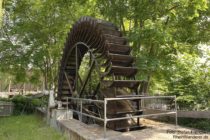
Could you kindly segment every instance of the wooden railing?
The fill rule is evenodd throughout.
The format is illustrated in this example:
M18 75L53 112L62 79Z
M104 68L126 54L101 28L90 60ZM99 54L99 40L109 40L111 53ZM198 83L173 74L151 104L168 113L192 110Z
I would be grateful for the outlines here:
M13 111L13 104L10 102L4 102L0 101L0 117L3 116L8 116L12 115Z

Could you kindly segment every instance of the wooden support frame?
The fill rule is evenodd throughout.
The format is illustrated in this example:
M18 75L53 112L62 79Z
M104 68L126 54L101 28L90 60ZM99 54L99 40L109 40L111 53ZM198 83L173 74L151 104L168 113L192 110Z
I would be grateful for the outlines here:
M71 93L73 93L73 89L71 85L67 75L65 71L64 73L65 77L67 81L69 88Z
M74 84L75 82L75 88L71 87L72 91L74 90L78 92L79 93L77 93L79 97L81 97L84 91L85 87L86 86L88 81L90 77L94 67L95 67L98 74L101 80L102 75L100 71L98 61L97 63L96 58L93 54L93 51L95 50L91 50L89 46L86 44L82 42L79 42L75 44L73 48L71 48L71 51L75 51L75 60L76 62L75 69L76 73L75 78ZM87 52L91 53L90 54L91 63L90 70L88 74L88 75L84 81L82 80L81 76L80 76L78 71L79 69L79 62L82 56L81 57L81 53L79 47L81 46L85 46L87 48ZM80 82L82 86L80 91L79 88L79 82ZM97 87L96 90L93 91L98 91ZM65 74L66 76L65 77L68 75L66 74ZM70 54L71 53L67 54L70 55ZM99 84L100 86L100 81Z
M79 97L81 97L85 88L88 81L90 77L95 64L95 62L93 61L90 67L90 69L88 73L88 76L87 76L81 89L79 95Z

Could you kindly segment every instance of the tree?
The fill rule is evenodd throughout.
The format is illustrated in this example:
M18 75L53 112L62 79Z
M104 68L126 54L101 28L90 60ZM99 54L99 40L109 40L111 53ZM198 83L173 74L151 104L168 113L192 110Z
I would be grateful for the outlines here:
M0 0L0 24L2 21L3 11L2 6L3 0ZM1 28L1 23L0 26Z
M208 7L207 4L210 4L205 0L198 0L188 1L184 0L176 1L167 0L161 1L154 1L124 0L120 1L102 0L98 0L97 5L100 10L101 14L108 19L118 24L124 32L128 35L132 45L133 49L133 53L137 58L137 63L138 67L142 69L141 74L143 75L139 75L140 78L148 80L150 82L152 79L153 75L162 75L159 73L165 73L164 68L170 67L170 65L175 61L175 57L177 54L177 52L186 51L190 53L196 53L197 49L196 45L202 42L208 41L206 37L202 38L200 37L201 33L203 34L204 30L200 30L201 27L199 23L203 22L202 18Z
M185 109L209 109L210 105L210 85L209 87L210 79L210 62L209 64L210 57L209 52L210 54L210 49L203 45L200 46L201 49L205 50L203 54L201 54L205 56L203 57L196 56L198 57L196 57L190 54L184 53L186 54L180 54L177 63L173 66L174 68L172 72L171 70L171 75L168 80L168 85L169 89L168 94L173 95L177 95L178 97L178 101L180 108Z
M199 58L207 58L207 56L202 57L205 51L200 48L203 44L209 44L210 32L209 33L210 24L209 20L210 16L210 2L206 0L114 0L80 0L76 1L68 0L49 0L41 1L23 0L19 1L13 0L8 0L3 2L4 13L2 34L0 45L0 61L1 71L6 71L18 76L21 71L20 81L25 79L24 77L29 69L33 71L34 75L26 79L36 81L38 76L43 77L46 89L50 89L56 84L59 61L61 57L63 45L68 32L74 22L82 16L87 15L108 20L116 24L124 33L128 38L133 49L132 53L136 58L136 62L139 69L138 79L148 80L148 92L152 94L159 93L166 93L180 95L180 101L186 100L193 101L197 100L200 105L202 98L207 98L208 82L203 82L201 76L205 66L207 80L209 76L209 69L206 68L210 65L198 63ZM192 95L193 91L197 94L206 94L201 97ZM196 61L196 64L190 65L189 61ZM181 92L184 92L182 99ZM190 90L187 90L189 85ZM179 79L177 82L175 79Z

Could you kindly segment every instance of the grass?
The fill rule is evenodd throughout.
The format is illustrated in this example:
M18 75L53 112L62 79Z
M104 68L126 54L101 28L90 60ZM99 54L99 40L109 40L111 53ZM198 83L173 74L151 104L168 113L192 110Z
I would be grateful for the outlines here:
M36 116L34 115L23 115L19 116L15 116L0 118L0 140L66 140L64 136L60 133L54 129L46 125L46 123Z

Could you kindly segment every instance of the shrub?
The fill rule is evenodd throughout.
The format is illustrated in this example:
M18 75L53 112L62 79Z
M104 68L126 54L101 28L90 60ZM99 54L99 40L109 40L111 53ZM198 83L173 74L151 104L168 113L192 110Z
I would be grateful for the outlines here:
M36 107L38 107L42 105L42 101L39 99L32 99L34 98L18 95L16 97L15 95L12 99L12 103L13 102L15 106L14 109L14 115L26 114L30 114L34 112Z
M8 102L12 101L8 98L4 98L0 97L0 101Z
M181 125L194 128L210 132L210 119L200 119L186 118L179 118L179 125Z

